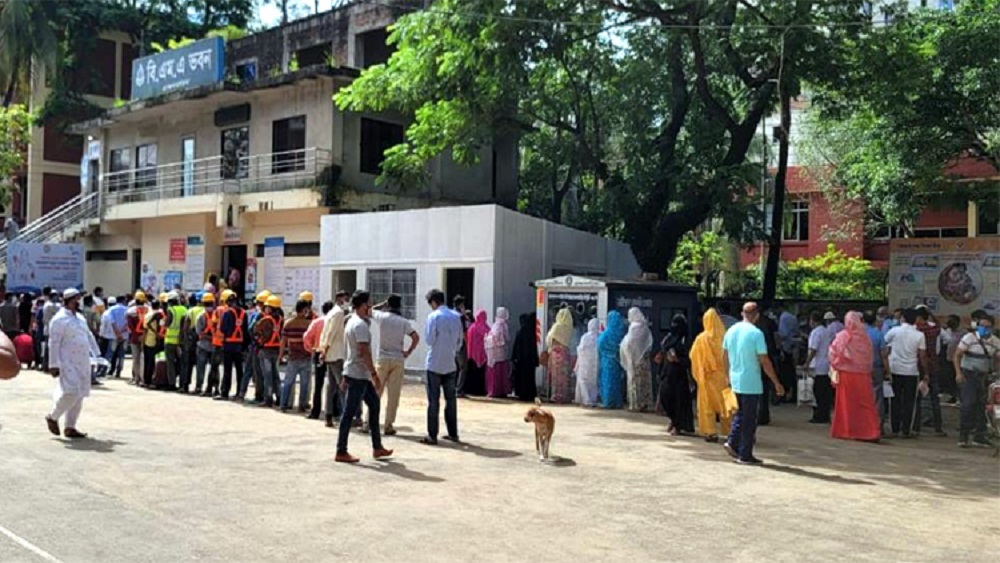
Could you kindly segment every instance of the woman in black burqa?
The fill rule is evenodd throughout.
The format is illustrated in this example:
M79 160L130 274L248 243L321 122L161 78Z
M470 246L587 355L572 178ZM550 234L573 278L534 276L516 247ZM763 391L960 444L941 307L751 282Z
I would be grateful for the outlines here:
M515 338L512 355L513 369L514 391L518 399L522 401L534 401L537 394L535 371L539 364L535 330L536 326L536 313L529 313L520 315L520 327Z
M659 364L659 407L669 419L668 432L672 435L683 433L694 433L692 398L689 376L690 367L689 348L689 331L686 319L681 315L676 315L672 320L670 330L661 343L659 353L656 358Z

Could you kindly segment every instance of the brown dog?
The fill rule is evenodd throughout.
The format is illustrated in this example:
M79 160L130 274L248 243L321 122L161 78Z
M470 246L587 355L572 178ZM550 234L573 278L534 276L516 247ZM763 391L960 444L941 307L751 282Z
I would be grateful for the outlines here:
M538 452L540 461L546 461L549 457L549 448L555 424L553 413L541 408L541 399L535 398L535 406L528 410L524 418L524 422L534 423L535 429L535 435L536 451Z

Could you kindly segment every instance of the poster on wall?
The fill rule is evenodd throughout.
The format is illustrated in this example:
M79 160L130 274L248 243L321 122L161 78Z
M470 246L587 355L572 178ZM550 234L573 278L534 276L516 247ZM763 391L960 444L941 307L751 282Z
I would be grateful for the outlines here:
M179 288L183 288L183 272L176 270L169 270L162 273L163 289L168 292Z
M140 286L147 295L147 299L155 299L155 297L158 293L158 277L149 262L143 262L140 271Z
M909 239L893 240L891 246L889 276L889 303L891 308L905 308L925 303L938 317L954 314L967 320L973 310L982 309L995 316L1000 312L1000 252L996 239L955 238L951 239Z
M299 295L304 291L308 291L314 294L314 298L318 298L317 294L319 287L319 270L315 267L300 267L298 268L285 268L284 292L282 296L282 300L286 311L292 311Z
M190 291L199 291L203 289L202 285L205 275L205 249L203 237L195 235L196 236L187 236L184 262L185 266L183 278L186 282L185 290Z
M245 291L247 295L254 295L257 291L257 258L248 258L246 262L245 279Z
M169 263L186 263L186 239L182 238L174 238L169 240Z
M284 250L284 237L268 237L264 239L264 262L265 266L264 275L264 287L274 294L280 295L284 295L285 291Z
M7 291L12 292L29 292L40 294L43 287L52 287L61 291L70 287L83 289L84 255L82 244L61 244L15 242L9 244L6 263L7 271Z
M563 308L569 308L573 316L574 334L570 348L575 353L576 347L587 328L589 321L594 318L598 318L598 292L567 292L549 291L548 296L547 326L551 327L555 323L559 310Z

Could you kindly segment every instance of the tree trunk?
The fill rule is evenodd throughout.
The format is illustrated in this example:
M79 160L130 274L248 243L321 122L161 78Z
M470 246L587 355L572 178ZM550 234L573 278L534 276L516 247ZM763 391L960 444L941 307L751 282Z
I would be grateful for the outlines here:
M785 93L783 88L779 88L780 104L780 115L781 123L779 141L779 154L778 165L774 185L773 209L767 261L764 273L762 301L765 307L769 307L773 302L776 296L777 283L783 231L784 215L783 211L785 199L789 150L791 118L790 97Z
M282 21L282 25L287 24L289 20L288 17L288 0L281 0Z
M19 72L19 61L16 61L12 70L11 71L10 79L2 102L3 108L9 108L13 102L13 99L16 92L17 83Z

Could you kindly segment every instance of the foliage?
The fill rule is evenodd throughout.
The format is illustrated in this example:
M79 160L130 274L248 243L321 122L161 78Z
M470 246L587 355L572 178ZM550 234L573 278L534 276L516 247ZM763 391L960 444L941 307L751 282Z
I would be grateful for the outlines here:
M53 72L57 67L59 50L57 37L49 24L48 15L41 5L24 0L6 0L0 7L0 81L5 81L4 107L10 106L20 82L27 83L33 60L43 72Z
M725 258L724 252L725 244L722 236L714 230L705 230L698 232L688 233L679 242L676 254L668 270L667 277L670 281L702 287L724 266Z
M151 45L152 50L159 53L169 50L180 48L194 43L196 40L189 37L183 37L175 39L168 39L166 47L157 42L153 42Z
M5 108L0 108L0 203L7 204L10 198L10 180L24 165L27 145L30 139L31 116L23 105L15 104Z
M886 295L887 271L872 267L870 262L861 258L848 256L830 243L825 253L810 258L799 259L789 263L782 263L778 274L777 299L819 299L884 301ZM754 288L759 287L760 272L758 266L753 266L744 273L744 290L750 289L745 293L752 293Z

